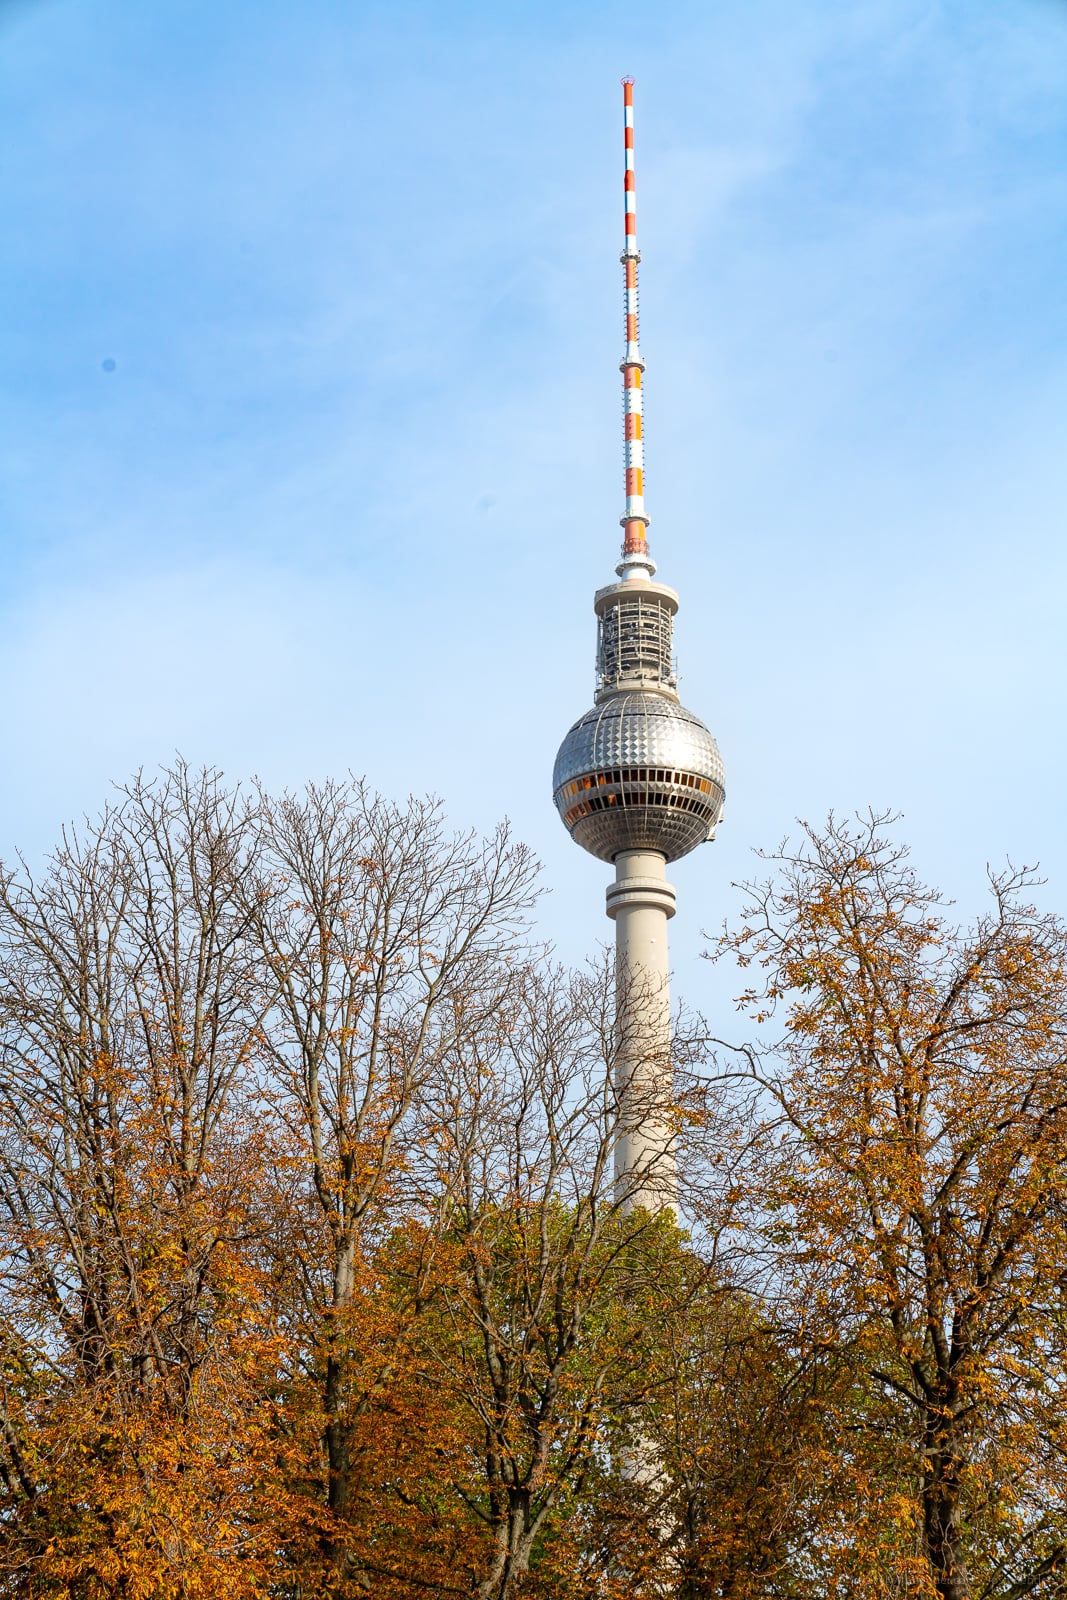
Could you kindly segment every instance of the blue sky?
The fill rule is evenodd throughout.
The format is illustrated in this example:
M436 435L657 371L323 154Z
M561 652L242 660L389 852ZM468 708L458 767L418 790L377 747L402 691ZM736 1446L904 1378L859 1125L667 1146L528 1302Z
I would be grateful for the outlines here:
M111 781L176 752L281 786L353 768L390 793L436 790L457 823L488 827L506 813L546 863L545 931L574 959L604 938L604 868L571 846L550 805L550 765L563 732L592 699L593 589L613 576L621 496L620 75L635 74L650 533L662 577L683 596L676 637L684 698L721 740L730 791L720 840L673 868L681 909L672 929L679 986L694 1004L723 1002L697 958L701 928L717 928L753 858L804 818L870 805L900 809L920 867L972 910L986 861L1041 861L1051 904L1067 906L1063 505L1067 496L1067 0L659 0L658 5L292 0L11 0L0 4L0 142L6 243L0 273L0 512L4 562L0 670L9 776L0 796L0 853L43 851L66 818L99 808Z

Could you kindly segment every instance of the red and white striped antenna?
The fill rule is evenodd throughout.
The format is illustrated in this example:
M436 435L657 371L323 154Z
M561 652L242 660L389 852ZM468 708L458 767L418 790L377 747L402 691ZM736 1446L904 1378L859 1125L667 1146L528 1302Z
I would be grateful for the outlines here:
M649 521L644 504L644 473L642 387L643 361L640 354L638 332L638 266L640 259L636 234L636 198L634 156L633 77L623 78L625 167L624 177L625 245L621 258L624 267L625 333L625 354L620 365L623 376L624 422L625 510L620 521L624 531L623 549L620 575L639 577L654 574L655 566L649 553L646 530Z

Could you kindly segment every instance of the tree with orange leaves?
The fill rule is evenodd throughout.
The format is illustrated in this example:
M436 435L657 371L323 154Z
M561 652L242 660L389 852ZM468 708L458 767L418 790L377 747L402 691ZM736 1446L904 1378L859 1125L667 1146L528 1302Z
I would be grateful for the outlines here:
M11 1592L92 1599L220 1592L263 1594L274 1543L268 1514L276 1508L255 1462L269 1452L271 1378L278 1359L264 1264L247 1248L269 1152L241 1106L253 1089L264 1013L269 1003L246 940L245 888L257 870L257 847L247 810L208 773L197 777L180 768L158 785L136 781L85 837L68 836L40 878L7 871L0 881L0 1472L5 1487L0 1579Z
M1067 929L1027 903L1025 871L991 878L992 909L966 930L948 921L942 899L918 881L903 850L886 836L887 818L872 816L862 824L808 831L803 848L774 857L779 874L767 884L750 885L744 924L724 945L762 973L743 1001L761 1024L784 1011L785 1031L777 1044L742 1051L757 1133L748 1173L750 1252L764 1262L767 1302L792 1306L809 1330L846 1356L856 1377L848 1415L839 1417L836 1470L848 1492L809 1548L829 1590L862 1586L866 1594L927 1594L948 1600L1007 1600L1067 1593L1067 1326Z

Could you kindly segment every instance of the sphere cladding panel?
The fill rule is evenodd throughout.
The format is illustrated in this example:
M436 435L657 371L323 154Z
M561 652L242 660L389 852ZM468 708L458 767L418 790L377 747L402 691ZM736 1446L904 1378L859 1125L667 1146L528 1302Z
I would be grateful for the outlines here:
M673 861L705 841L721 814L724 795L724 767L714 738L694 714L660 695L637 692L612 696L594 707L572 726L558 753L553 776L554 800L563 820L577 843L608 862L624 849L655 850Z

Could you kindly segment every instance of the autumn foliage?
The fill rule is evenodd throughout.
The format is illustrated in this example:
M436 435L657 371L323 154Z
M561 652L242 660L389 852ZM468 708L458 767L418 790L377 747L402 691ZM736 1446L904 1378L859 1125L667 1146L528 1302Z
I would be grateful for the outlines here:
M215 775L175 771L131 784L98 823L66 838L40 874L18 863L0 878L0 1594L67 1600L470 1598L474 1600L828 1600L832 1595L1001 1600L1067 1595L1067 981L1067 932L1029 904L1025 874L993 879L988 913L959 928L878 819L815 831L776 858L716 954L744 969L738 1040L713 1039L699 1023L678 1028L677 1112L686 1225L631 1207L613 1179L615 992L610 971L555 969L530 941L536 865L504 830L487 841L451 835L433 804L389 805L355 782L279 798L227 791Z

